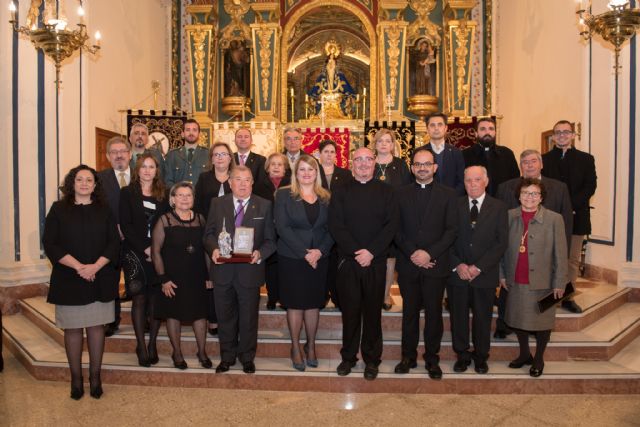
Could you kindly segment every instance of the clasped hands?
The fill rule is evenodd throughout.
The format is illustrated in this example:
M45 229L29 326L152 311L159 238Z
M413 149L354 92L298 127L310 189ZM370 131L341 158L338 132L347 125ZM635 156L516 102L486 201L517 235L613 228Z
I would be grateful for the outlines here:
M480 275L481 271L474 265L470 265L462 263L456 267L456 272L460 279L469 281L473 280Z
M421 249L417 249L419 250L414 251L412 255L410 256L410 260L417 266L422 268L429 269L434 267L436 263L431 257L427 251Z
M306 252L307 252L304 258L314 270L315 269L317 268L317 264L320 259L322 256L321 250L317 249L307 249Z
M76 269L77 274L82 278L87 281L92 282L95 280L96 274L101 268L95 263L91 264L80 264Z

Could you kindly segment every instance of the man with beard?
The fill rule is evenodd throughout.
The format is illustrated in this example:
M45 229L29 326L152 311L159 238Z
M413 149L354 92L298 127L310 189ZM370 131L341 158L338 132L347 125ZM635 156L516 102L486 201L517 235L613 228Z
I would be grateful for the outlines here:
M499 185L504 182L520 176L518 165L513 152L507 147L496 145L496 126L495 122L492 118L488 117L479 119L476 126L476 133L477 143L463 151L463 155L466 168L473 166L482 166L486 168L489 176L489 183L487 189L487 193L493 197L496 193Z
M189 119L185 121L183 130L184 146L173 149L167 154L165 163L164 180L169 189L177 182L186 181L193 183L197 182L200 173L204 171L209 164L209 158L208 149L197 144L198 143L200 132L200 127L197 121L193 119Z
M160 168L160 176L164 176L164 160L160 150L153 148L146 148L148 143L149 133L148 127L142 123L136 123L132 125L130 132L129 139L132 148L132 152L130 164L130 168L133 170L137 161L137 158L143 154L151 154L157 162Z
M348 375L357 362L357 355L359 350L365 363L364 378L373 381L377 376L383 348L381 313L384 298L386 270L389 247L397 230L398 222L398 210L393 188L387 184L373 178L375 163L375 156L371 150L365 147L356 149L353 155L353 180L340 186L332 195L329 210L329 229L337 245L338 255L338 267L336 285L341 305L343 328L341 356L342 360L337 369L338 376Z

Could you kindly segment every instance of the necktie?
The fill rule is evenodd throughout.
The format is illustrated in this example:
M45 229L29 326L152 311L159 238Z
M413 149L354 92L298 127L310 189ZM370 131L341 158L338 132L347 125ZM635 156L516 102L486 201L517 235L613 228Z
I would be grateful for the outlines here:
M240 157L240 165L244 166L245 164L246 155L244 154L242 154L238 157Z
M127 185L125 177L125 173L124 172L120 172L119 174L119 178L118 183L119 181L119 187L122 188L126 186Z
M479 202L475 199L473 199L472 202L473 205L470 210L470 221L473 225L474 224L476 223L479 212L477 204Z
M244 208L243 201L241 200L237 200L238 207L237 208L235 214L235 226L239 228L242 224L244 216Z
M194 149L192 148L190 148L186 151L188 151L187 159L190 164L193 161Z

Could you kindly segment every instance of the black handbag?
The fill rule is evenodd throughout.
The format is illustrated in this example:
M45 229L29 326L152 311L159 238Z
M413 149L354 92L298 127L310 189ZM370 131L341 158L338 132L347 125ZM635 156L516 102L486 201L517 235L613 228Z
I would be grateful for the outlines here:
M125 291L128 297L135 296L143 292L147 284L147 279L144 267L138 255L131 248L125 248L121 258L121 262L125 283Z

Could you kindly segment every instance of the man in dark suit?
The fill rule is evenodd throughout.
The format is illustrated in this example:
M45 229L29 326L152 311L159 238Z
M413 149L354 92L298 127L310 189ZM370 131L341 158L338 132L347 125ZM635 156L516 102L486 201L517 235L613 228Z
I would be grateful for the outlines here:
M566 185L562 182L551 178L545 177L541 175L542 165L542 156L537 150L529 149L522 152L520 156L520 166L522 173L522 177L514 178L499 185L496 197L501 200L506 204L508 209L516 208L520 206L519 199L515 193L520 181L525 178L533 178L540 179L545 187L546 195L542 203L544 207L562 215L565 227L565 232L567 239L567 247L569 247L571 240L573 218L573 214L569 192ZM504 322L506 302L508 291L501 287L497 302L498 310L498 317L494 334L494 338L504 339L511 331Z
M575 285L579 272L582 243L586 236L591 233L590 210L589 202L597 187L597 180L594 157L590 154L579 150L573 147L575 135L572 125L569 121L561 120L554 125L552 138L555 145L553 149L543 155L543 167L542 174L547 177L556 179L565 183L569 190L573 211L573 227L571 243L569 247L569 279ZM572 300L562 302L563 307L575 313L579 313L583 310Z
M131 170L135 169L135 165L139 156L143 154L148 153L152 155L158 164L160 169L160 176L164 176L164 159L161 152L161 147L157 148L154 147L146 148L148 143L149 134L148 127L142 123L137 123L132 125L129 136L129 140L132 149L130 165Z
M215 307L218 320L218 331L221 361L216 369L217 373L227 372L239 358L245 373L255 373L254 361L257 347L259 292L260 286L265 282L265 269L263 261L276 250L276 237L273 220L272 203L251 193L253 180L251 170L245 166L238 166L232 170L229 182L232 193L212 200L204 236L204 244L214 263L211 268L210 276L214 284ZM225 264L220 255L218 237L224 226L232 237L237 227L250 227L254 230L253 247L250 262Z
M342 314L343 330L341 355L342 361L337 368L338 375L343 376L348 375L357 362L357 355L359 350L365 363L364 378L373 381L377 376L383 348L381 313L385 289L386 263L390 245L397 230L398 216L396 199L392 187L374 178L375 156L370 149L362 147L355 150L353 154L353 173L354 179L341 186L332 194L329 211L329 229L337 245L338 255L338 267L336 283Z
M433 152L435 157L435 161L438 166L438 171L434 178L436 182L445 185L454 189L458 195L464 195L464 159L461 151L456 147L445 142L445 137L448 129L447 124L447 116L442 113L434 113L426 117L427 130L430 140L425 146Z
M117 224L121 239L125 239L124 238L119 228L119 213L120 189L130 184L132 171L130 167L131 153L131 147L128 141L118 135L108 140L106 147L106 155L112 167L98 172L98 176L105 194L108 205ZM112 336L119 328L121 307L120 306L120 300L116 297L115 304L115 321L105 327L105 336Z
M447 288L451 317L452 342L457 358L453 368L455 372L465 372L473 359L476 373L485 374L489 371L487 362L489 355L493 306L496 289L499 283L499 263L508 245L508 228L507 209L504 203L487 194L486 189L489 179L486 169L482 166L472 166L465 170L465 188L468 195L458 199L458 219L459 233L451 252L451 264L453 268ZM469 311L473 310L472 327L473 352L470 351L469 334Z
M200 133L200 126L196 120L192 119L185 120L183 131L184 146L170 150L165 159L164 180L168 188L171 188L176 182L187 181L195 185L200 174L208 168L210 162L208 149L198 144Z
M302 153L302 144L303 138L301 130L298 128L290 127L286 127L283 132L283 140L285 149L284 153L289 161L291 169L293 169L296 161Z
M248 167L252 173L254 184L265 174L265 164L266 158L259 154L250 151L252 143L252 135L250 130L246 128L239 128L235 134L235 144L237 148L237 152L234 155L235 164Z
M500 184L511 179L519 177L520 173L513 151L507 147L501 146L496 144L496 125L494 119L488 117L479 119L476 126L476 144L462 151L466 167L477 165L483 166L487 169L489 177L489 183L487 190L489 195L494 196Z
M424 333L425 353L424 358L430 379L441 379L442 371L439 365L439 354L443 332L442 303L447 278L450 272L449 252L457 234L457 196L453 189L434 182L433 177L437 170L433 154L430 150L420 146L413 154L411 168L416 181L397 190L400 218L400 225L395 237L395 242L399 250L396 267L398 272L398 281L403 301L402 334L402 360L395 368L396 373L404 374L416 367L417 349L419 338L419 324L421 308L425 310L425 326Z

